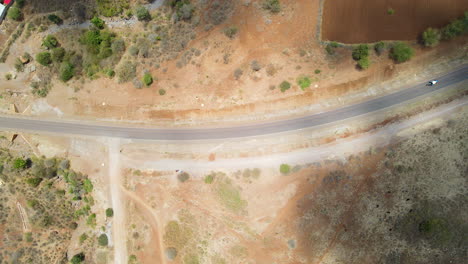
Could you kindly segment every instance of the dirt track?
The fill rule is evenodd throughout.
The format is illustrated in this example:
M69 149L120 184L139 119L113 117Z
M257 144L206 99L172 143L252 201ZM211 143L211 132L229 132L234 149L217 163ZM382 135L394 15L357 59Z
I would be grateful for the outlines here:
M453 19L464 14L462 13L468 10L468 1L464 0L392 0L379 1L357 0L352 1L346 0L325 0L322 27L322 39L337 41L344 43L357 43L374 42L382 40L412 40L417 39L419 34L424 31L427 27L441 27L448 23ZM392 15L386 13L390 7L396 12Z

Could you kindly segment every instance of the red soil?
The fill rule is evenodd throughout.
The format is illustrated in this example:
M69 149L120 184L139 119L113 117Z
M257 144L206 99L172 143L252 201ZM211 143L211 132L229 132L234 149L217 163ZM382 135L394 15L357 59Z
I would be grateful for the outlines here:
M374 42L382 40L414 40L428 27L442 27L468 10L468 1L464 0L387 0L379 1L357 0L350 1L348 0L326 0L324 4L322 30L322 36L323 40L327 40L338 41L344 43L357 43ZM396 12L390 16L387 12L391 8Z

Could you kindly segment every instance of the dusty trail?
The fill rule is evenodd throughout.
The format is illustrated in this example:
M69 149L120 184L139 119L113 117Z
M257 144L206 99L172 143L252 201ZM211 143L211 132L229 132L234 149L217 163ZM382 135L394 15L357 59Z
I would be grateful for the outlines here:
M126 244L127 239L126 238L125 215L122 196L120 188L122 181L120 158L120 139L109 139L108 143L109 175L110 193L111 195L112 207L114 211L113 222L113 231L114 253L114 264L127 264L128 256Z
M132 199L138 205L142 207L148 216L152 218L153 222L152 226L158 237L158 251L160 252L159 257L160 255L160 261L157 263L166 264L166 260L163 256L163 247L162 236L159 227L159 223L158 218L154 211L152 207L150 206L144 201L139 197L132 192L131 192L127 190L121 185L119 185L122 192L127 196Z

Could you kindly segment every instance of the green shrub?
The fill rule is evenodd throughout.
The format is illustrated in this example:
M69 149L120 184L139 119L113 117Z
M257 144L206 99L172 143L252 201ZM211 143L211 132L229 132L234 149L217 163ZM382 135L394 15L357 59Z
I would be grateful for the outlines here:
M379 42L374 45L374 49L377 54L377 55L381 55L383 52L385 48L385 43L381 41L382 42Z
M51 35L47 35L43 41L42 45L48 48L48 49L52 49L58 46L58 41L55 36Z
M460 35L466 31L468 27L468 21L467 23L468 18L466 16L462 19L458 19L453 21L442 29L442 38L446 40L449 40L455 37Z
M228 38L233 39L236 35L238 31L238 28L235 26L231 26L224 28L223 33L224 31L224 33Z
M117 54L122 53L125 51L125 41L123 39L119 38L118 39L114 39L111 44L111 46L112 52Z
M93 189L93 185L89 179L85 179L83 182L83 189L84 189L86 193L91 193Z
M23 8L25 4L25 0L16 0L14 4L15 4L15 6L19 8Z
M33 209L37 207L39 204L40 203L36 200L27 200L26 203L29 208L33 208Z
M94 212L93 214L89 215L86 222L88 226L93 227L93 229L96 225L96 215Z
M139 21L147 21L151 20L151 16L148 10L144 7L142 6L140 6L136 8L136 16Z
M177 176L177 177L180 182L184 182L188 180L190 177L191 176L187 173L186 172L182 172L183 173L179 173Z
M390 15L391 15L395 14L395 10L392 8L388 8L387 10L387 14Z
M7 16L8 18L16 21L20 21L22 18L22 13L20 9L14 6L13 6L9 8Z
M106 216L109 217L113 217L114 213L113 209L111 208L107 208L106 211Z
M429 47L434 47L438 45L441 37L440 31L437 29L431 28L429 28L425 30L422 35L422 41L424 46Z
M29 243L33 241L32 234L31 232L26 232L28 233L25 233L24 237L27 243L28 241Z
M280 173L284 174L288 174L290 171L291 170L290 165L286 164L281 164L279 169L280 171Z
M166 91L163 89L159 89L158 93L159 91L159 95L161 95L162 96L166 94Z
M98 238L98 242L100 246L107 246L108 244L108 238L106 234L101 234Z
M90 53L98 55L98 57L102 59L108 57L112 54L112 49L111 44L115 38L115 34L109 31L89 30L84 33L80 39L81 43L87 46L87 48Z
M33 187L37 187L42 181L42 178L34 177L30 178L28 178L25 180L27 184L28 184Z
M281 92L285 92L286 90L290 89L291 85L288 81L283 81L280 85Z
M370 64L370 61L368 57L365 57L361 58L358 62L358 66L359 68L364 70L369 68Z
M281 11L281 7L280 2L279 0L264 0L263 4L262 5L264 9L270 11L270 12L275 14L280 12Z
M68 62L64 62L60 67L60 79L65 82L66 82L71 79L74 75L74 68L72 64Z
M65 53L65 49L61 47L56 47L58 48L53 48L51 51L51 58L53 62L62 62L66 52Z
M79 239L79 243L82 244L83 244L84 241L88 239L88 235L85 233L84 233L80 235Z
M361 59L369 56L369 49L368 45L364 44L361 44L353 48L352 56L354 60L359 60Z
M27 166L27 160L20 158L16 158L13 162L13 167L18 170L22 170L26 168Z
M103 29L105 24L104 20L100 19L100 18L96 16L91 19L91 23L97 28L99 29Z
M321 72L321 70L319 69L317 69L313 72L316 74L320 74Z
M54 14L49 14L47 18L52 22L58 25L62 24L63 22L63 20L61 18Z
M333 45L333 43L331 43L327 45L325 49L328 54L330 55L334 55L336 51L335 52L336 47L337 46Z
M10 73L6 73L8 74L5 74L5 79L8 81L12 79L13 77L14 76Z
M115 71L113 69L109 69L106 71L106 75L110 78L113 78L115 75Z
M408 45L402 42L397 42L392 48L390 55L390 57L396 61L396 62L401 63L409 60L414 54L414 50Z
M126 61L127 62L123 62L119 68L117 70L117 75L119 79L119 82L127 82L135 78L136 74L136 65L133 63Z
M215 175L214 177L214 174L210 174L210 175L205 176L204 181L206 184L210 184L213 183Z
M150 86L153 82L153 79L150 73L145 73L143 77L143 82L146 86Z
M304 77L300 77L297 81L297 83L300 87L302 90L306 90L304 89L309 88L312 82L310 78L305 76Z
M71 264L79 264L83 263L83 262L85 259L85 255L83 253L79 253L79 254L74 255L71 260L70 259Z

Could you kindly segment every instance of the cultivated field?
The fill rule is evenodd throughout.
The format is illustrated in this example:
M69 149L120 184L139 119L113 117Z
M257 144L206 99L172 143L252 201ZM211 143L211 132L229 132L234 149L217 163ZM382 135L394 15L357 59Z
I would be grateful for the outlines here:
M352 1L344 0L329 0L324 3L322 30L322 39L347 43L359 43L374 42L382 40L414 40L428 27L441 27L447 24L452 20L462 15L464 11L468 10L468 1L462 0L415 0L411 1L403 0L370 1L366 0L356 0Z

